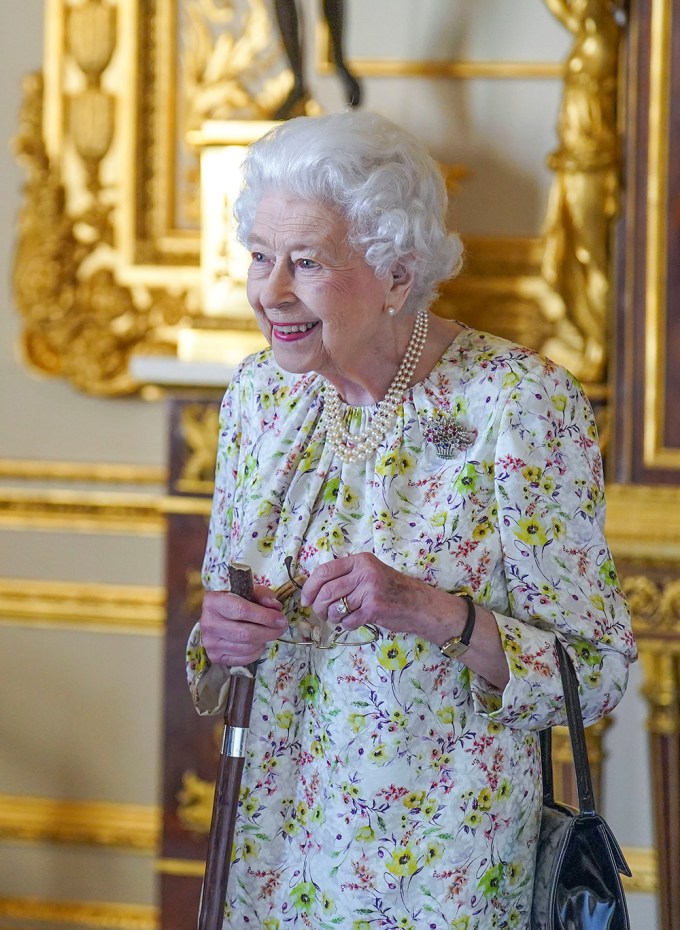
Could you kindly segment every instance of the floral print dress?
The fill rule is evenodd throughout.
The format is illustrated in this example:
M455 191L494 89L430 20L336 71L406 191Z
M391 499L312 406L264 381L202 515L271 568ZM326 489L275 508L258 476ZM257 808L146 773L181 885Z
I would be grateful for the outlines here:
M428 377L409 390L383 443L367 462L343 464L327 443L323 417L324 381L317 374L293 375L279 370L268 349L243 363L223 401L212 518L204 566L204 585L211 590L226 589L228 561L249 563L257 582L276 588L286 580L285 558L292 555L295 572L310 573L319 562L366 550L396 569L453 592L464 591L495 612L511 678L503 693L422 638L379 630L378 640L357 647L323 650L275 642L259 664L224 927L366 930L481 930L529 927L535 850L542 802L537 731L565 719L554 647L555 631L567 645L577 667L586 724L611 711L623 694L635 648L627 610L603 533L603 477L592 412L575 378L548 360L491 335L463 328ZM196 626L188 645L188 678L199 712L215 713L224 702L230 672L207 661ZM453 424L467 439L446 459L436 445L437 423ZM360 430L364 412L358 409L354 426Z

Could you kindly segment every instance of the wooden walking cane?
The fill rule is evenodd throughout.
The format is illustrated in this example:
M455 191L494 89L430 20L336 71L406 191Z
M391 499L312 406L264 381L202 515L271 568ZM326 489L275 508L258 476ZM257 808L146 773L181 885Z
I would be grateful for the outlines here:
M245 757L245 748L253 700L257 662L253 662L241 671L233 670L225 716L225 724L213 805L205 871L199 911L198 930L222 930L237 810ZM253 600L253 582L250 568L242 564L229 564L230 591L249 600Z

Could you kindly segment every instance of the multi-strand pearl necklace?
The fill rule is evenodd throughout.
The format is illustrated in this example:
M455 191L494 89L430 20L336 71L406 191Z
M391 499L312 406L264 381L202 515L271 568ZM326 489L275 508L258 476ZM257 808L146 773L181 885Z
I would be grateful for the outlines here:
M335 387L327 383L324 388L325 400L324 413L328 439L335 453L345 462L355 462L365 460L375 451L382 441L418 365L426 342L428 330L428 311L422 310L418 313L405 354L397 372L384 398L378 403L376 411L365 429L355 435L348 431L347 426L357 408L353 408L342 401Z

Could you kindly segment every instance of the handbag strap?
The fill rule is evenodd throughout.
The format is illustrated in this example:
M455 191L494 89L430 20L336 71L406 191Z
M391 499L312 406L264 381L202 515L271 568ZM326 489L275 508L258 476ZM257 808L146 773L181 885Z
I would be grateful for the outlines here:
M583 722L578 691L578 682L571 658L560 640L556 638L556 647L563 689L567 719L574 762L579 809L581 813L595 813L595 802ZM554 804L553 785L552 748L551 728L540 732L541 756L543 783L543 795L544 803L550 805Z

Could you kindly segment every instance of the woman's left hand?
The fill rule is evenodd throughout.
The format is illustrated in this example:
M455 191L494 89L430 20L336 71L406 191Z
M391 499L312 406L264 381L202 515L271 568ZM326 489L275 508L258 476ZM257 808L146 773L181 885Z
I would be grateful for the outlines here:
M302 604L311 606L317 615L333 624L341 623L345 629L352 630L369 623L376 624L391 631L409 633L436 639L438 603L443 593L448 600L447 611L451 617L451 596L418 579L410 577L391 568L369 553L360 553L335 559L316 567L302 587Z
M347 631L371 623L396 633L414 634L441 647L451 637L462 633L467 615L467 604L463 598L392 569L371 553L361 553L335 559L318 566L304 583L301 596L303 605L310 605L317 615L335 625L340 623ZM465 652L462 661L473 671L481 675L502 691L509 679L508 665L502 646L498 627L492 611L475 604L476 622L469 650Z

